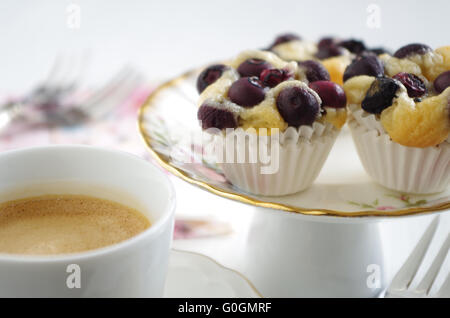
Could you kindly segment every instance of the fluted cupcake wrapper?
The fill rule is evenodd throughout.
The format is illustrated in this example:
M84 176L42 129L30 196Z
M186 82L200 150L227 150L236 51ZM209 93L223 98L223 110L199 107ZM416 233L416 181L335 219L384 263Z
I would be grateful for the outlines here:
M355 145L361 161L368 174L377 182L386 187L397 191L410 193L423 194L440 192L445 190L449 184L450 180L450 143L444 142L437 146L424 148L407 147L394 142L390 139L389 135L385 133L381 133L376 129L369 129L354 118L352 118L349 123Z
M240 163L236 160L232 163L220 163L226 177L232 184L245 191L256 195L279 196L295 193L306 189L312 184L319 174L339 133L338 129L331 125L315 122L312 127L302 125L299 129L289 128L278 136L277 140L271 140L270 137L258 136L254 139L241 143L235 143L232 148L227 148L224 144L224 152L234 151L234 154L245 153L246 160ZM270 163L262 162L258 155L257 161L248 161L249 153L258 153L262 145L268 154L273 151ZM224 143L225 136L218 136L220 142ZM234 134L243 134L242 130L238 129ZM278 149L277 155L273 147ZM228 134L226 138L231 138Z
M386 133L386 132L380 121L376 116L376 115L369 113L363 110L359 105L354 104L350 104L349 103L348 108L350 111L351 116L355 119L355 121L369 130L373 129L377 131L381 134Z

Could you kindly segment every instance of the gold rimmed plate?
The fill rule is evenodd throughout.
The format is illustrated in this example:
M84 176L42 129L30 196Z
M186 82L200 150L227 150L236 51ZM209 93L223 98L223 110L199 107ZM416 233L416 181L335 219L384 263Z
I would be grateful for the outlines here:
M159 165L180 178L217 195L252 205L309 215L348 217L394 217L442 211L450 209L450 186L445 192L428 195L412 195L389 190L372 181L361 165L348 128L344 127L335 144L319 176L313 185L305 191L292 195L276 197L254 195L247 193L232 185L224 176L219 165L215 162L215 158L202 141L204 136L197 119L197 108L196 101L198 97L195 83L199 71L194 70L186 73L161 85L149 97L140 110L139 119L139 129L150 152Z

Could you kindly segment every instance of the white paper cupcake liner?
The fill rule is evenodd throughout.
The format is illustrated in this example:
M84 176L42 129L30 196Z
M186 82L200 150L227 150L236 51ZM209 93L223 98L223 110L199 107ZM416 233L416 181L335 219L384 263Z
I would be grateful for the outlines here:
M284 132L278 135L278 139L272 141L270 137L253 135L253 139L240 143L235 143L228 149L224 144L226 138L232 138L240 134L249 135L241 129L237 129L226 137L218 135L216 142L221 142L225 153L229 151L234 151L234 161L220 164L226 177L232 184L245 191L253 194L271 196L280 196L295 193L306 189L312 184L319 174L340 131L330 124L323 124L315 122L312 127L302 126L298 129L290 127ZM260 152L259 142L268 153L275 152L270 163L261 161L260 156L254 161L249 160L249 153ZM236 156L238 152L245 155L245 161L238 161ZM277 147L279 151L277 155L275 151Z
M348 108L350 111L351 116L355 119L355 121L369 130L373 129L377 130L380 134L386 133L386 132L379 119L373 114L368 113L362 109L359 105L354 104L350 104L349 103Z
M421 194L434 193L443 191L448 187L450 180L450 143L444 142L437 146L424 148L407 147L394 142L390 139L389 135L385 133L381 133L376 129L368 129L366 125L362 125L355 117L350 120L349 125L351 129L354 142L361 161L368 174L376 181L387 188L402 192Z

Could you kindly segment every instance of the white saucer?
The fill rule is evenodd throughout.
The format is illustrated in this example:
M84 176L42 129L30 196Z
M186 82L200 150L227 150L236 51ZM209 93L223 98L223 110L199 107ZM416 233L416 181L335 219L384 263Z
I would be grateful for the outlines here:
M190 252L172 250L170 255L168 275L166 282L164 297L169 298L257 298L261 297L260 293L254 287L242 274L222 266L213 260L203 255Z

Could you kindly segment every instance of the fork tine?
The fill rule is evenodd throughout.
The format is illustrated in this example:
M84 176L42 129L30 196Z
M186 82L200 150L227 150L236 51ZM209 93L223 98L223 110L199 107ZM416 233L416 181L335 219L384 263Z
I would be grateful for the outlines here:
M57 55L45 80L40 87L42 87L55 90L56 93L58 89L70 89L77 84L80 80L82 76L87 68L90 56L89 51L85 51L80 54L79 53L65 54L61 54L63 53Z
M80 81L89 63L90 55L88 51L78 52L70 56L66 60L66 64L67 62L65 73L59 81L58 85L65 87L71 87L75 85Z
M437 293L436 292L436 297L447 298L449 298L450 296L450 274L448 274L445 281L444 282Z
M52 71L51 76L47 80L46 85L52 87L58 87L65 84L67 77L71 77L73 69L76 68L76 59L73 58L73 54L69 53L59 54L58 61L58 67Z
M55 81L55 86L64 89L70 89L76 85L80 81L86 70L88 65L90 55L88 51L78 52L67 55L65 55L64 63L64 67L60 73L60 75Z
M422 280L419 284L417 288L417 292L422 293L429 294L429 292L446 258L448 252L450 248L450 234L449 234L443 244L432 264Z
M111 80L96 93L85 101L81 103L80 108L88 117L95 118L100 117L106 113L112 108L116 106L124 100L142 81L143 77L131 67L125 67Z
M60 85L65 81L65 77L69 75L74 64L75 60L72 60L71 53L64 53L66 54L61 55L59 71L55 74L54 75L53 82L50 84L53 86Z
M111 109L117 106L125 100L136 88L143 80L142 76L138 74L132 74L121 83L119 85L111 94L107 96L92 107L89 112L91 117L95 118L100 117L107 113Z
M81 108L88 110L91 106L97 103L102 100L113 92L119 85L121 83L129 77L132 72L130 68L126 66L120 70L117 74L102 87L96 91L93 95L90 96L82 103Z
M63 58L62 54L58 54L55 58L55 59L52 65L44 83L45 87L55 81L55 78L57 78L61 72L61 70L63 62Z
M437 226L439 222L439 215L435 217L426 230L411 254L398 272L393 279L388 291L399 290L404 290L408 288L413 279L416 274L419 267L424 257L430 243L436 231Z

